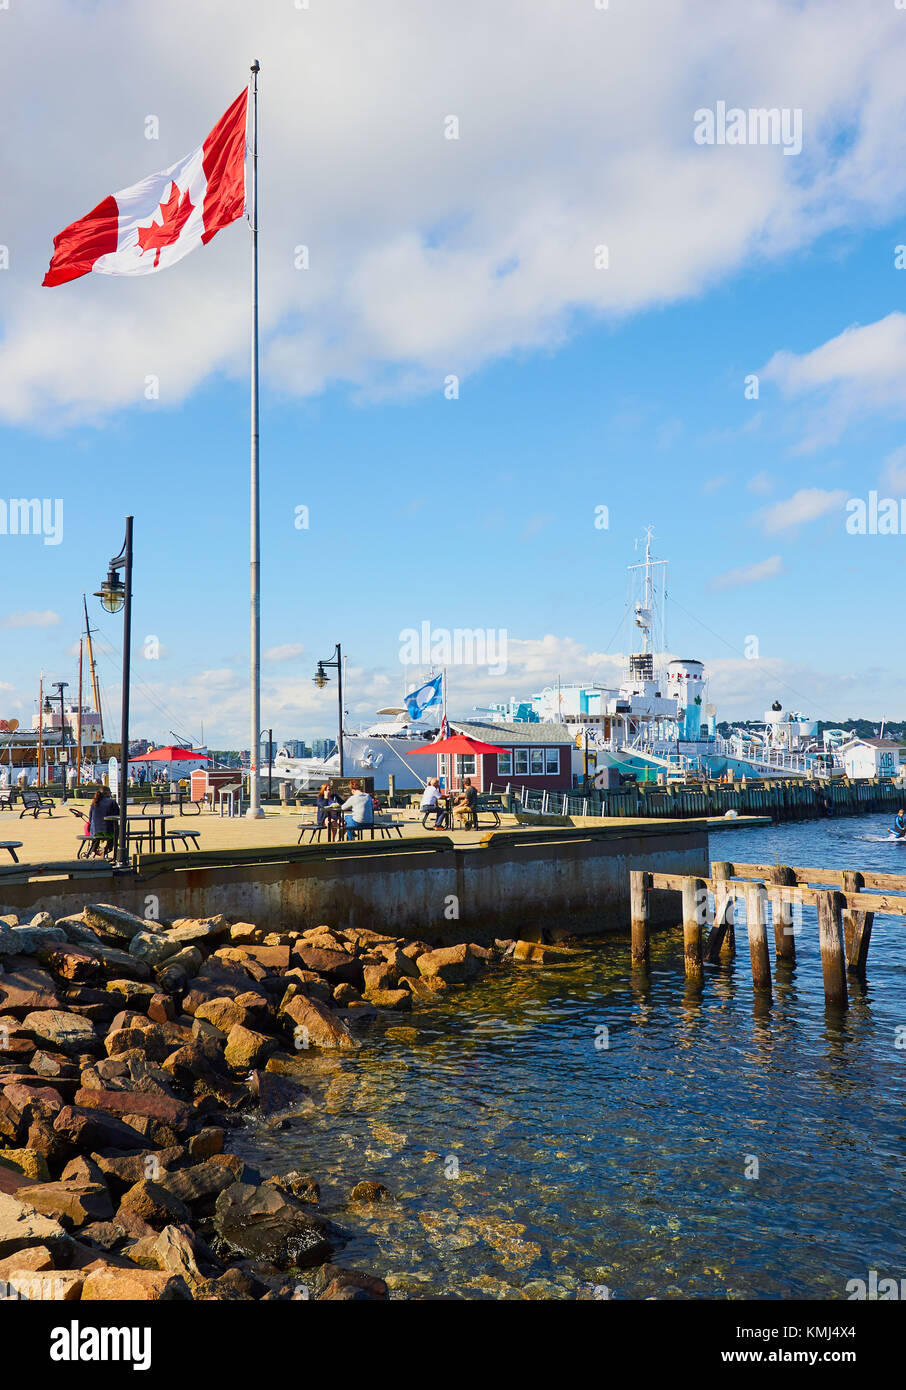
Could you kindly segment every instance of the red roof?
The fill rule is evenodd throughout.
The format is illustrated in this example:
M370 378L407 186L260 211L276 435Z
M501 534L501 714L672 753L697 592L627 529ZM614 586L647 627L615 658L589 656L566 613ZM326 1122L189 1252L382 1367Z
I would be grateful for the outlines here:
M150 750L145 754L129 756L129 762L142 761L177 762L203 759L208 760L212 756L206 753L179 746L167 746Z

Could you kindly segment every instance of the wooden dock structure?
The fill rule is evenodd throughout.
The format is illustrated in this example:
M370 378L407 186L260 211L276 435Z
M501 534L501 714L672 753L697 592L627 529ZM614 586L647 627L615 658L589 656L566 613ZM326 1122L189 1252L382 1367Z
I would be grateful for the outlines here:
M735 957L736 902L742 897L754 989L762 998L771 999L772 984L767 911L769 904L776 965L791 968L796 962L797 912L805 905L817 907L819 945L827 1006L846 1008L848 1001L848 976L864 979L873 924L876 915L906 916L906 876L886 873L715 861L708 878L633 869L630 873L631 932L631 962L633 969L647 971L650 958L649 932L651 891L668 890L681 894L686 986L694 990L704 987L705 966Z

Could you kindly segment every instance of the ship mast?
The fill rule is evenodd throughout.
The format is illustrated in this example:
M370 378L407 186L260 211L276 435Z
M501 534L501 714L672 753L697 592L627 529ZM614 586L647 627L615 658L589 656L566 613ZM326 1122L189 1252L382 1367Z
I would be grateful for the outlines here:
M83 604L88 658L92 689L94 709L100 720L100 740L102 743L104 738L103 723L103 715L101 707L99 688L90 627L88 621L87 604L84 592L83 595Z

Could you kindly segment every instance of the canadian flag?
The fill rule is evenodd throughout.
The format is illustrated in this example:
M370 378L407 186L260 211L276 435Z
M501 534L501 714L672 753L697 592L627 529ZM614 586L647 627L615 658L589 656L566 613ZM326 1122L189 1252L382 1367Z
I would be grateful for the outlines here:
M202 145L168 169L106 198L85 216L67 226L54 240L54 254L42 285L53 287L92 272L114 275L146 275L175 264L195 248L210 241L219 230L243 215L245 208L245 164L248 93L247 87L223 115Z

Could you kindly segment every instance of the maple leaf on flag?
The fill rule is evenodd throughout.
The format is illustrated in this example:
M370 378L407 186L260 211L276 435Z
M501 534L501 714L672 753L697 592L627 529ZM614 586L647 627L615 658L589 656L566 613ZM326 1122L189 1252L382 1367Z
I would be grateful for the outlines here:
M147 227L140 227L138 233L139 255L150 249L155 249L155 269L159 264L161 249L177 241L189 217L194 209L187 190L180 200L180 191L174 180L169 198L160 204L159 209L162 219L160 223L154 221Z

